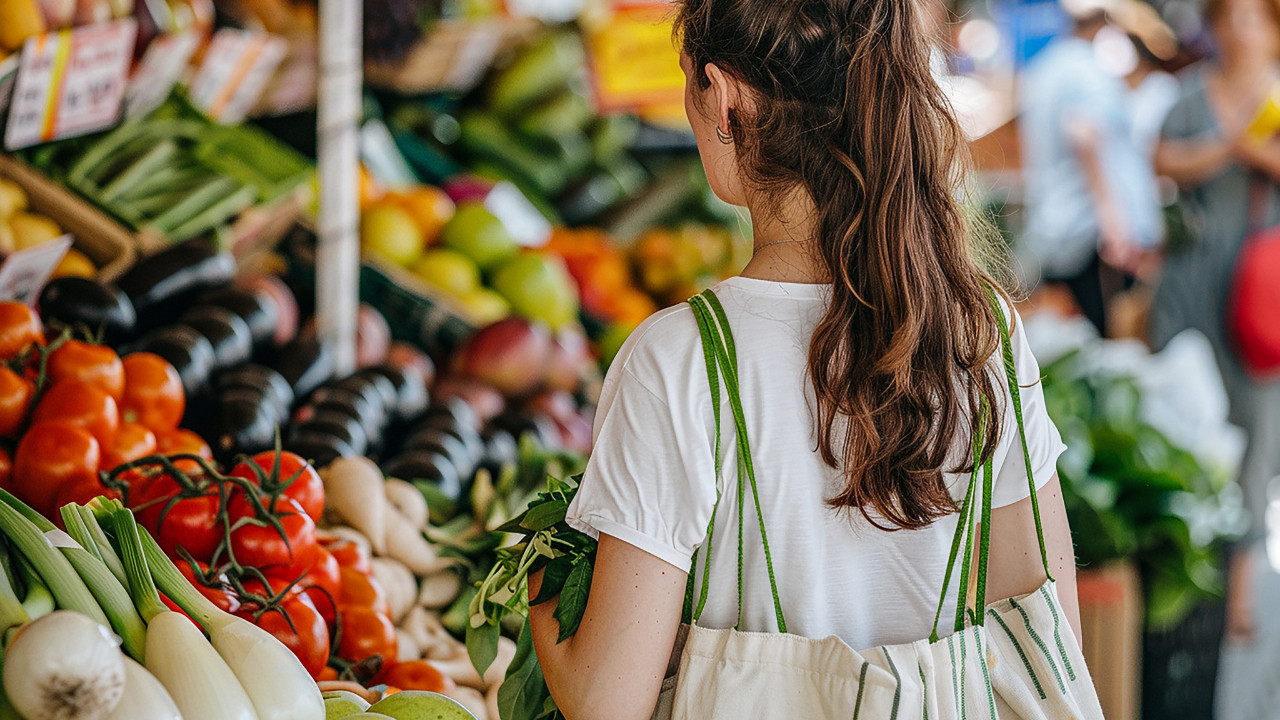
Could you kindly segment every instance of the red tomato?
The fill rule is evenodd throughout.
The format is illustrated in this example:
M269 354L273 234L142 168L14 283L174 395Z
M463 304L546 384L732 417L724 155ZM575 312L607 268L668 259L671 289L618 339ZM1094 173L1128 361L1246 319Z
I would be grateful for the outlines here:
M202 562L197 562L197 566L194 571L191 564L184 559L175 559L174 563L191 584L204 596L225 612L233 613L238 611L241 606L238 598L226 580L225 575L219 575L212 579L214 586L206 585L196 574L196 570L206 577L210 571L208 565Z
M19 490L19 494L38 510L48 514L62 485L79 480L96 480L100 458L100 446L91 433L84 428L64 423L37 423L31 427L18 445L14 460L14 482Z
M213 456L210 446L197 434L189 430L179 428L161 431L156 431L157 446L155 452L164 455L173 455L184 454L197 455L212 462ZM174 463L183 472L192 473L200 471L199 467L194 461L186 460L179 460Z
M216 491L191 497L180 497L181 487L171 476L162 474L154 478L133 500L138 521L151 532L161 547L170 557L179 557L178 547L184 548L194 559L205 562L211 560L223 539L223 528L218 515L220 501Z
M13 479L13 463L11 455L8 450L0 447L0 488L10 493L14 493L16 489Z
M367 607L384 614L390 614L389 603L385 589L381 585L371 574L363 573L349 567L340 567L341 590L338 600L339 608L343 609L350 606Z
M313 678L318 677L325 667L329 658L330 644L327 625L308 597L302 594L291 594L282 600L278 608L265 611L254 622L260 627L273 635L296 655ZM253 620L252 614L241 611L240 616Z
M333 681L338 681L339 676L336 670L331 667L327 667L314 677L318 682Z
M276 516L284 530L284 537L273 527L252 522L255 517L252 505L242 494L237 494L229 503L228 516L233 528L231 532L231 549L238 564L271 570L279 576L295 578L309 572L316 560L318 548L314 523L297 502L289 498L264 501L268 511Z
M372 574L371 555L368 548L351 540L339 538L325 543L325 547L334 557L341 567L350 568L365 575Z
M426 660L409 660L383 666L382 671L374 678L374 683L392 686L405 690L420 690L439 693L457 686L452 679L439 671L433 664Z
M324 510L324 494L323 483L315 469L301 457L291 452L266 451L256 454L248 461L237 464L229 474L245 479L255 484L261 484L267 494L275 494L278 488L283 496L296 500L311 519L318 523ZM261 471L261 475L254 469L253 464ZM262 483L263 476L267 480Z
M48 376L54 383L69 380L76 380L98 387L117 401L122 399L125 383L125 371L121 360L114 350L106 346L92 344L76 340L69 340L48 356Z
M31 381L5 367L0 367L0 436L12 437L17 433L26 417L30 401L34 392L34 386Z
M101 468L105 470L111 470L125 463L146 457L156 452L157 446L157 440L154 433L141 424L125 422L120 424L112 442L103 447Z
M378 655L390 662L395 660L398 645L394 625L386 614L378 612L369 607L355 605L340 608L341 636L337 653L339 657L354 662L358 662L374 655Z
M50 385L36 407L32 422L63 422L88 429L103 447L111 446L119 425L119 415L116 401L100 388L78 380L68 380Z
M43 329L39 319L31 308L20 302L0 302L0 358L11 358L21 353L34 344L44 345Z
M53 508L58 509L69 503L83 505L100 496L116 499L120 499L120 493L113 489L105 487L97 478L87 478L69 482L62 485L56 494ZM55 514L54 519L59 520L61 514Z
M124 420L142 424L158 433L176 428L185 410L185 395L180 377L173 366L158 355L140 352L128 354L122 361L125 379L124 390L120 405Z
M340 567L335 557L325 547L318 547L316 560L310 572L301 579L299 585L309 597L326 622L332 624L336 617L336 605L341 595L341 584Z

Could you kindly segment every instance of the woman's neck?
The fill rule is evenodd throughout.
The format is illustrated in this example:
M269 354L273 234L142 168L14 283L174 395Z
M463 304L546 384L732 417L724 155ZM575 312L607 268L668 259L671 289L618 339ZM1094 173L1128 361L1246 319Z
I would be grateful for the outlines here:
M748 208L752 218L754 254L740 275L745 277L779 282L812 283L829 282L828 274L818 253L816 214L812 201L801 191L797 191L776 207L776 211L763 211L764 203L751 202Z

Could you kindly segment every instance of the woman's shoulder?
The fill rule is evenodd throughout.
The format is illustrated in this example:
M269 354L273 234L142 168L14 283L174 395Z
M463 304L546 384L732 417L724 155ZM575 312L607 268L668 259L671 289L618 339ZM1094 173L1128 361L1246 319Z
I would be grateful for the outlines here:
M701 337L693 312L687 303L680 303L654 313L634 330L615 357L609 368L609 380L616 382L623 374L632 376L646 384L658 382L678 374L687 374L689 367L701 367L701 364L691 365L691 358L702 358Z

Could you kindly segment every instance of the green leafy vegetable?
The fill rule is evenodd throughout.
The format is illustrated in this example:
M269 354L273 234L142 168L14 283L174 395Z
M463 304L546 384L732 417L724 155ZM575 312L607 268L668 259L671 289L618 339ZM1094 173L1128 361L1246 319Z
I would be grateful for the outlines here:
M565 582L560 594L560 599L554 614L560 625L558 642L562 642L573 635L579 626L586 607L593 570L593 560L587 556L577 556L574 560L573 568Z

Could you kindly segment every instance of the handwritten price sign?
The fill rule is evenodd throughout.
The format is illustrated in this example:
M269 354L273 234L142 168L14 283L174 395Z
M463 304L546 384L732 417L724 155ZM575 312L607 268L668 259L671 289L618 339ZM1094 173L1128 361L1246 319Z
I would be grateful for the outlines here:
M136 36L136 22L131 18L108 23L42 35L28 39L23 50L5 135L5 145L10 150L94 131L110 126L118 119L124 94Z
M193 103L217 122L234 123L242 121L259 98L287 50L287 44L283 38L260 32L223 28L214 35L205 53L204 60L191 83L190 94Z

